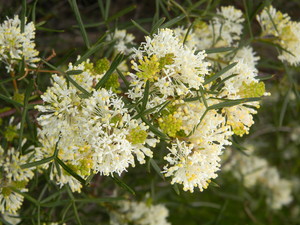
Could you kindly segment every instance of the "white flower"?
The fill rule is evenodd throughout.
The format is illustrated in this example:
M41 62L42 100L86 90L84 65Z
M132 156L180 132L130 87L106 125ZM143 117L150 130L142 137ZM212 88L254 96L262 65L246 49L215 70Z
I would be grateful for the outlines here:
M144 159L145 155L152 157L152 151L144 144L148 144L153 147L156 144L157 140L153 138L148 138L148 127L141 123L131 118L126 109L122 100L112 93L102 89L102 90L94 92L92 98L86 99L83 107L84 119L86 122L84 128L83 135L87 137L91 146L94 150L93 159L95 162L94 170L105 175L109 175L115 172L120 174L130 166L135 166L134 159L134 155L136 155L140 163L145 163Z
M232 100L245 98L249 98L260 97L264 95L269 95L265 91L265 86L263 82L259 82L256 78L257 74L257 69L250 64L248 65L242 58L238 58L234 60L238 63L231 69L220 77L225 80L224 85L220 94L219 93L219 97ZM226 114L227 120L227 124L231 125L232 129L234 133L241 136L248 133L250 128L254 123L252 115L257 113L256 109L252 107L259 108L259 102L257 101L250 102L244 103L230 107L225 107L222 111Z
M28 182L33 176L33 171L32 173L33 168L23 169L22 170L21 165L28 163L31 154L21 155L18 151L17 153L13 147L7 150L5 155L3 149L0 145L0 167L1 171L0 196L0 213L9 213L16 214L17 210L19 210L22 205L24 197L20 194L14 191L13 188L15 188L22 192L29 191L25 187ZM26 140L24 140L22 144L23 145Z
M121 201L119 204L119 209L115 212L111 214L111 218L110 225L126 225L130 224L141 225L171 225L167 220L168 214L169 214L168 210L165 206L161 204L153 205L147 204L143 202L125 201Z
M200 51L196 54L194 49L190 49L186 46L183 46L179 38L175 34L173 30L167 29L160 29L152 38L148 36L146 38L146 42L142 43L138 49L134 49L135 54L133 56L132 65L133 73L129 73L132 79L131 84L132 88L127 95L136 102L143 96L146 81L150 81L150 96L146 107L151 108L164 103L168 100L168 97L183 97L191 93L191 89L193 88L197 90L203 86L204 78L209 72L209 64L205 59L206 55L204 51Z
M14 19L8 19L3 22L0 26L0 60L4 62L8 71L12 70L13 64L20 60L24 57L25 63L32 67L36 67L35 63L36 64L39 60L38 56L38 52L35 48L34 37L35 39L35 27L32 21L31 23L25 24L23 34L21 31L21 22L18 16L19 15L15 15Z
M195 48L200 50L212 48L221 47L236 46L241 36L243 27L242 23L244 22L243 14L241 10L236 9L232 6L224 6L217 10L217 15L212 18L212 20L207 23L203 21L196 21L194 27L190 32L187 37L186 41L186 45L191 48ZM176 33L180 35L182 40L187 32L187 29L177 28ZM223 56L223 53L218 53L217 55Z
M57 145L58 158L64 162L68 167L84 179L92 172L107 176L116 173L120 174L131 166L135 166L135 155L140 163L145 163L145 156L152 157L152 152L150 148L156 146L157 140L146 125L139 120L132 119L122 100L114 93L110 90L103 89L95 90L90 76L102 76L103 74L95 75L93 65L86 61L76 67L71 64L69 66L69 70L82 70L83 72L77 75L74 79L88 90L93 90L91 97L85 98L80 98L80 92L71 84L68 86L65 78L53 74L53 86L49 88L42 96L45 104L35 107L41 112L47 114L38 116L38 120L42 128L38 130L39 140L42 146L36 148L35 160L40 160L47 157L51 157L54 153ZM50 176L61 186L69 184L72 190L80 192L81 187L81 183L61 168L62 174L52 164ZM42 166L43 170L49 168L50 162Z
M3 217L4 220L12 225L16 225L20 223L21 221L21 219L20 219L18 214L13 215L15 214L5 213L4 212Z
M236 52L236 53L232 61L240 61L246 64L254 71L257 71L256 67L257 63L260 58L259 56L256 56L256 54L251 46L245 46L241 48Z
M219 37L223 43L224 41L225 46L232 46L234 45L236 41L240 40L240 35L241 37L243 27L242 23L244 22L243 14L241 10L236 9L232 6L227 6L225 7L221 7L221 9L217 11L217 16L213 17L212 22L210 25L215 33L216 38L215 42L217 42Z
M172 148L169 148L170 152L164 159L169 162L164 168L164 172L166 177L172 176L172 184L176 183L183 184L183 190L193 192L195 187L198 187L201 192L204 188L205 190L212 179L217 177L216 173L219 169L220 156L225 145L229 145L231 143L227 140L232 134L229 127L225 125L225 118L212 109L203 119L199 125L194 131L191 136L186 139L189 143L182 141L181 143L177 138L175 143L172 144ZM198 122L201 120L198 117Z
M254 149L252 145L248 145L246 149L249 149L249 155L239 154L232 155L230 162L223 168L226 170L232 172L234 176L244 182L245 187L251 188L258 185L262 188L266 189L267 197L266 201L271 208L275 210L279 210L285 205L289 204L293 200L292 195L292 181L280 177L278 169L274 166L270 166L266 159L257 156L253 153Z
M0 212L3 213L7 212L10 213L15 214L21 207L23 203L24 197L21 195L17 193L12 191L7 191L9 190L0 187ZM22 191L21 189L20 191Z
M283 14L272 6L264 8L260 15L257 15L257 19L261 26L263 31L262 36L272 35L276 38L272 40L275 44L279 44L283 49L278 57L282 61L286 61L292 65L298 65L300 62L300 23L298 22L291 21L291 18L287 14Z
M120 30L116 29L113 35L108 35L106 39L108 41L114 40L116 41L113 46L116 50L117 51L126 55L130 54L132 51L132 50L131 46L135 44L133 41L135 38L131 33L127 33L127 31L125 30Z

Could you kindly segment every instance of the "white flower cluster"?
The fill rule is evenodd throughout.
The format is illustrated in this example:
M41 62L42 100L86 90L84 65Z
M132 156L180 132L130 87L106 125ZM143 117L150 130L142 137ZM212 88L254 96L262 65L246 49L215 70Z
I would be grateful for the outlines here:
M211 29L215 34L215 43L218 43L218 45L225 46L233 46L236 42L240 40L240 37L242 33L243 26L242 24L244 21L243 15L242 11L237 9L232 6L225 6L227 7L222 7L217 11L217 15L213 18L210 26L212 27Z
M217 11L217 15L213 17L211 21L207 22L203 21L196 21L193 28L186 38L185 44L191 48L204 49L223 47L236 46L241 36L243 27L242 23L244 22L243 14L241 10L236 9L232 6L223 6ZM176 34L182 39L186 36L187 30L181 27L175 30Z
M137 101L142 97L145 90L145 84L148 80L151 84L151 96L148 102L148 107L151 108L165 102L170 97L182 97L187 95L192 88L199 90L203 83L205 75L208 75L209 71L208 67L210 64L206 61L204 59L206 55L203 50L194 55L194 51L182 45L179 39L175 34L173 30L167 29L161 29L151 39L148 35L146 38L146 42L142 43L138 49L134 49L135 54L133 55L132 68L135 72L133 73L129 73L132 79L131 85L132 87L128 94L133 101Z
M288 205L293 199L292 194L292 181L285 179L280 177L279 172L276 167L270 166L266 159L259 157L254 154L253 146L247 146L248 151L249 155L240 154L236 154L231 157L229 163L222 169L232 172L234 176L238 179L243 181L245 187L250 188L254 187L257 185L267 190L267 202L270 207L275 210L281 209L284 205Z
M256 65L259 58L250 46L245 46L238 49L233 54L221 53L216 53L209 55L211 60L216 61L221 60L221 65L223 68L229 64L225 62L234 63L238 64L220 77L224 81L224 85L217 97L219 98L235 100L245 98L252 98L259 97L270 94L266 93L264 83L257 79L258 73ZM223 7L217 12L218 16L213 17L211 21L207 24L207 23L199 20L195 27L189 34L186 43L190 48L197 49L223 47L228 47L235 46L235 43L240 40L240 37L242 33L242 24L244 20L243 15L241 11L231 6ZM231 126L234 133L241 136L249 133L249 129L254 123L252 115L257 113L255 108L259 108L259 102L256 101L225 108L223 110L227 118L227 124ZM178 28L176 33L180 35L181 39L183 39L188 29Z
M39 131L39 140L43 146L36 148L35 160L39 160L53 155L56 149L59 158L71 169L84 179L92 173L99 173L107 176L116 173L120 174L131 166L135 166L135 156L140 163L145 163L145 156L152 157L152 152L149 148L155 146L157 141L144 123L139 120L132 119L122 100L114 93L110 90L103 89L95 90L93 85L97 79L104 74L98 74L92 69L93 64L88 61L76 66L70 65L71 70L83 70L80 74L73 76L75 81L84 88L89 91L93 90L91 96L87 98L82 98L79 91L72 84L68 84L65 78L57 75L53 75L53 85L41 96L45 104L35 107L43 114L39 116L38 121L42 127ZM51 167L51 177L57 181L61 186L68 183L73 191L80 191L81 187L81 183L65 171L60 172L56 167ZM42 165L47 169L50 163Z
M257 18L261 26L263 31L262 36L268 36L272 35L272 42L281 46L280 54L278 58L282 61L285 61L292 65L298 65L300 62L300 22L291 21L291 19L287 14L283 14L279 11L278 11L272 6L270 6L265 8Z
M116 41L116 43L114 45L115 50L126 55L130 54L132 51L132 47L134 44L134 42L133 42L135 38L131 33L127 33L127 31L125 30L119 30L117 28L112 36L107 36L106 40L109 41Z
M163 169L165 176L172 177L172 183L182 184L184 190L193 192L196 187L201 191L207 187L211 179L216 178L220 165L220 156L225 145L230 145L230 138L234 133L241 136L247 133L254 122L252 117L259 105L258 101L243 103L229 107L214 108L214 105L221 104L228 99L231 101L266 96L264 83L258 80L256 65L258 58L251 47L247 46L239 49L233 54L219 54L213 56L225 58L220 68L226 67L230 62L238 64L220 76L215 82L205 83L205 81L218 72L220 67L213 67L207 59L205 51L196 51L210 42L207 47L223 47L234 46L241 36L243 19L241 11L230 6L221 8L211 22L197 24L204 25L191 31L187 39L187 45L182 45L184 28L172 29L159 29L157 34L150 36L137 48L132 48L131 72L126 73L131 77L129 88L123 96L133 102L132 107L126 108L122 100L117 96L119 84L117 76L112 76L103 89L95 90L95 85L108 68L105 60L95 64L87 61L75 66L70 63L68 73L79 70L83 72L71 77L92 96L84 97L71 82L69 85L65 78L53 75L53 86L46 91L42 97L45 104L36 108L44 114L37 118L42 128L39 132L41 147L37 148L36 160L52 156L57 150L59 159L84 179L92 172L104 175L120 174L134 164L134 157L141 163L145 162L145 156L152 157L152 149L157 141L153 134L163 135L169 145L169 154L164 158L167 162ZM51 176L61 185L69 183L73 191L80 191L82 185L66 172L61 174L56 167L51 167ZM122 49L126 44L126 31L116 31L115 38L122 40L118 42ZM153 123L152 132L148 131L149 127L141 121ZM197 37L199 33L204 34L206 29L209 35ZM220 82L215 92L210 89Z
M169 29L162 29L151 38L146 36L146 42L142 43L138 49L134 49L135 53L132 63L132 68L135 72L129 74L132 78L131 83L132 89L129 90L128 95L134 102L138 102L143 98L146 87L145 83L148 82L149 86L149 97L147 102L146 109L155 109L152 111L159 113L157 121L160 130L173 140L171 142L172 148L169 148L170 152L165 158L168 162L164 169L165 176L173 176L172 183L178 183L183 184L184 190L193 192L195 187L198 187L201 191L206 188L211 179L217 177L216 172L219 168L220 155L225 145L230 144L227 140L232 133L229 126L225 124L225 118L215 110L211 110L205 114L206 106L197 100L192 102L185 102L183 98L195 97L197 92L204 87L203 83L206 75L211 71L207 68L210 64L205 60L205 52L197 52L183 45L173 31ZM159 106L169 101L170 103L163 111ZM201 117L206 114L201 123ZM217 102L209 101L212 105Z
M230 145L228 139L232 134L229 126L225 124L225 118L214 110L210 110L205 116L199 125L195 127L195 124L199 123L206 107L202 104L193 103L189 103L183 106L187 115L182 122L181 128L186 132L192 132L192 135L187 138L183 138L178 135L175 142L173 143L171 148L169 148L170 152L165 158L168 163L164 168L165 176L173 176L172 184L176 183L183 184L183 190L193 192L195 187L198 187L201 192L204 188L205 190L212 179L217 177L216 173L219 169L220 156L225 145ZM179 139L185 139L185 141L180 141ZM182 136L186 136L189 134L185 134Z
M24 32L21 32L21 21L17 15L12 19L8 19L3 22L0 26L0 60L6 64L6 68L8 72L12 70L14 65L18 60L22 60L23 57L26 64L33 67L37 67L35 65L39 60L38 56L38 52L35 48L34 37L35 39L35 27L32 21L31 23L25 24L24 28Z
M203 85L205 80L216 72L214 67L209 68L210 64L207 60L205 51L195 51L201 47L213 47L213 27L219 27L220 35L217 46L232 46L238 41L242 31L242 12L231 7L223 7L218 12L219 16L213 19L208 25L203 22L202 27L190 31L185 45L181 44L186 33L182 27L174 30L162 29L152 37L146 37L146 41L138 49L134 49L135 53L131 62L134 72L129 73L132 88L128 92L128 96L137 104L142 101L146 90L149 94L145 108L153 113L148 114L149 120L153 115L157 120L157 124L162 132L170 138L170 152L164 159L169 163L164 166L163 174L172 177L172 183L182 184L184 190L193 192L196 186L201 191L207 187L210 180L217 177L216 173L219 169L220 156L225 145L230 145L229 139L233 133L241 136L248 133L250 128L254 123L252 115L256 113L255 107L259 108L259 103L256 101L223 108L222 112L207 108L228 99L233 100L266 96L264 83L257 80L257 70L255 66L259 58L255 54L250 46L239 48L235 55L217 55L217 57L223 56L226 61L238 64L219 78L224 81L218 94L208 94L212 84ZM205 36L198 35L198 33L205 34L205 30L209 33Z
M12 147L5 152L3 148L0 145L0 207L0 213L3 214L9 213L10 214L16 214L22 205L24 199L23 195L22 195L15 191L15 189L21 192L27 192L26 186L29 181L33 176L32 168L26 169L22 169L21 165L28 163L31 154L22 155ZM26 142L25 138L22 145Z
M224 86L218 97L225 97L228 99L237 100L235 99L251 98L260 97L264 95L269 95L265 91L265 87L264 83L259 81L256 77L257 75L257 71L251 60L247 61L243 56L238 54L238 58L234 58L232 62L237 62L237 65L227 72L221 76L224 81L225 79ZM256 114L257 112L255 108L259 108L260 106L258 101L251 102L240 104L235 106L223 108L223 112L227 115L227 124L231 125L233 132L237 135L242 136L249 133L249 129L254 123L252 114ZM247 53L245 56L247 57ZM230 77L230 79L226 79Z
M164 205L160 204L154 205L147 203L143 202L125 201L120 201L119 208L115 211L111 213L111 217L110 222L111 225L127 225L131 224L140 225L171 225L167 220L168 214L169 214L168 210Z

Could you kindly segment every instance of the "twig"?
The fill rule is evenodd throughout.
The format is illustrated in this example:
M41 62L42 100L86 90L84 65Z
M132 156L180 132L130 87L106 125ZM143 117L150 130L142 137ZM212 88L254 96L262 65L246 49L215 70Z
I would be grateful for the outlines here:
M16 111L16 109L14 108L9 110L8 110L4 112L0 113L0 118L3 118L11 115L15 113ZM37 101L33 101L28 104L42 104L43 102L43 100L35 100Z
M32 72L30 71L37 72L52 73L60 73L59 71L45 70L41 70L39 69L43 63L40 63L37 69L31 69L25 68L25 74L17 80L21 80L25 78L28 74L28 72ZM54 49L52 49L52 52L50 56L45 59L48 62L49 61L56 56L56 53Z
M15 91L18 92L18 89L16 80L13 78L15 78L15 74L14 71L11 71L10 74L13 79L14 80L12 80Z

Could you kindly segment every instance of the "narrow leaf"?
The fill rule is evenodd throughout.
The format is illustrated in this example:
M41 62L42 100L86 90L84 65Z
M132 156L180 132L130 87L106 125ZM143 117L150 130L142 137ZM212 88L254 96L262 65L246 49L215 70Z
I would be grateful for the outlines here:
M135 9L136 9L137 6L136 5L132 5L128 7L124 9L123 9L116 13L112 16L107 19L106 21L107 23L112 21L130 12Z
M82 73L84 71L80 70L69 70L71 71L67 71L66 74L71 75L78 75Z
M109 197L105 198L91 198L79 199L75 199L75 202L86 203L96 203L111 202L119 201L124 199L125 198L117 197Z
M166 18L164 17L160 19L153 25L150 33L153 34L153 33L157 33L157 31L161 25L162 25Z
M235 63L233 63L227 66L220 71L216 73L212 76L207 79L204 83L204 85L205 85L215 80L225 73L231 69L238 64L237 63L236 61Z
M111 177L118 185L132 194L135 195L135 191L122 181L117 174L113 174L115 175Z
M127 89L129 89L130 85L130 83L119 69L116 69L117 72L119 76L123 81Z
M107 45L111 43L112 42L103 42L102 43L103 39L99 39L98 43L90 48L89 48L87 52L82 55L79 60L73 65L77 65L81 63L87 59L93 54L98 51L102 48L103 48L104 45ZM104 38L106 35L105 33L105 35Z
M150 163L153 168L160 177L161 177L164 181L165 179L160 168L156 162L155 160L151 159L150 158Z
M164 140L168 140L169 139L166 134L165 134L160 131L154 126L153 126L149 120L148 120L143 116L141 116L141 118L143 121L144 122L149 126L149 128L152 132L160 137L160 139Z
M70 3L75 15L77 21L80 28L81 33L85 44L88 49L90 48L90 46L87 34L83 23L81 17L77 4L76 0L70 0Z
M230 100L226 99L226 101L212 105L208 107L208 110L217 109L221 109L225 107L229 107L241 104L248 102L258 101L261 99L259 98L242 98L244 99Z
M108 70L96 85L95 88L97 90L105 85L105 84L109 78L110 76L116 69L123 60L124 56L123 54L118 54L112 63L109 69Z
M80 176L76 173L70 168L62 161L57 157L56 156L55 160L62 168L77 180L83 184L85 184L85 180Z
M14 100L9 98L10 97L3 96L5 95L0 94L0 99L2 99L7 102L13 104L15 106L19 107L23 107L23 104L20 103Z
M52 156L41 160L29 163L21 165L21 168L24 169L33 167L37 167L38 166L49 162L53 160L55 158Z
M178 16L171 20L161 25L161 28L168 28L175 24L176 24L180 21L185 18L185 15L184 14L180 14L182 15Z
M23 106L22 116L20 124L19 135L18 148L21 152L22 154L22 149L23 135L25 120L27 115L28 107L28 101L33 88L34 83L34 79L31 79L29 85L27 87L25 94L23 105L24 107Z
M281 108L279 120L279 127L281 127L283 123L284 118L286 113L287 107L290 99L289 95L290 97L290 91L292 90L289 90L286 95L284 99L283 104Z
M220 48L216 48L206 49L205 52L206 54L210 54L224 52L231 51L235 49L236 48L230 47L222 47Z
M135 26L140 30L146 34L149 35L151 34L143 28L143 27L133 20L131 18L131 21L134 25Z

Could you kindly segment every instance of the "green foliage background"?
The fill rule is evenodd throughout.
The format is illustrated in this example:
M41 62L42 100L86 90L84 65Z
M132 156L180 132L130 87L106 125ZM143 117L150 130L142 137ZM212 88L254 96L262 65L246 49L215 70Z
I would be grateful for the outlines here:
M126 29L136 36L136 42L143 41L145 33L153 33L158 28L153 26L160 18L165 18L165 26L175 27L196 19L209 20L220 6L233 5L247 14L242 40L251 44L261 57L258 68L262 76L272 76L266 81L267 89L273 96L264 98L249 135L242 138L235 137L236 146L225 151L233 151L233 154L243 154L243 145L246 140L255 143L256 151L272 165L277 167L282 177L289 179L300 178L300 141L291 140L291 135L300 125L300 68L288 66L278 61L275 48L254 38L253 34L259 34L260 28L254 17L266 5L271 3L278 9L289 14L293 20L299 21L300 2L296 0L292 1L253 1L247 0L241 1L185 0L156 0L150 1L110 0L83 0L77 1L55 0L9 1L1 0L0 5L0 15L1 21L16 14L26 13L29 20L35 21L37 28L36 44L42 58L48 58L53 48L57 54L49 63L62 70L66 68L66 63L75 60L78 54L83 55L93 53L92 58L111 57L113 43L105 46L101 45L104 35L109 32L113 32L115 28ZM150 193L152 203L164 203L170 211L169 221L175 225L203 225L265 224L284 225L300 224L299 210L300 192L295 189L293 202L279 211L272 211L265 201L266 193L260 189L246 189L241 181L235 179L230 173L220 171L219 176L209 188L203 192L188 193L182 191L176 186L172 186L159 175L157 165L162 165L165 146L161 146L162 151L156 154L156 159L148 161L147 166L139 166L130 169L120 177L115 178L95 176L89 185L84 188L81 194L72 194L67 187L59 188L45 175L38 175L31 181L22 210L23 224L37 224L41 221L65 221L69 224L108 224L109 218L108 213L119 198L108 198L116 188L118 197L144 200L145 193ZM24 113L17 103L10 104L2 98L0 102L1 111L16 109L13 114L24 124L24 133L17 135L26 137L32 144L37 145L35 120L36 113L29 104L28 113ZM24 79L20 84L21 93L30 93L30 87L44 93L49 83L51 73L36 73L37 88L32 86L30 79ZM1 74L0 87L0 94L9 97L13 94L12 86L7 85L11 80ZM8 117L0 114L2 118L1 131L8 123ZM28 96L28 102L39 102L39 95ZM53 69L46 66L42 69ZM297 133L300 140L300 132Z

